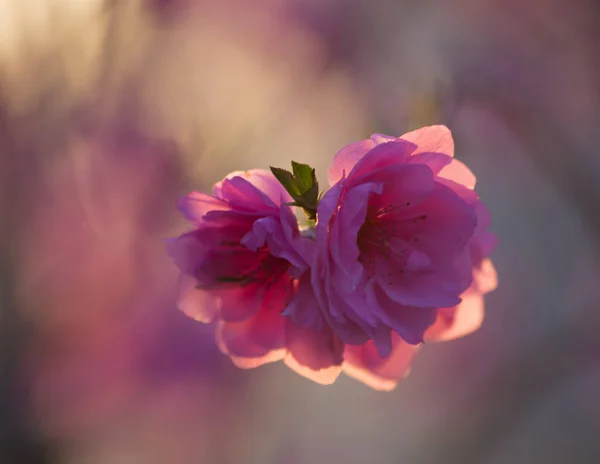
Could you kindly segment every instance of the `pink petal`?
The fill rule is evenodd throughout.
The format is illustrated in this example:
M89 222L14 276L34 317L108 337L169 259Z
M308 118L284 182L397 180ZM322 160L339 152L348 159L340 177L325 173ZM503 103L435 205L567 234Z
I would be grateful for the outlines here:
M206 256L207 250L205 246L197 240L194 230L181 236L175 239L166 239L166 246L167 252L181 272L189 276L193 276L198 266Z
M213 250L201 261L201 265L197 269L195 275L200 286L204 288L218 288L224 286L231 286L234 279L239 280L244 278L243 276L248 275L259 262L258 254L242 247L225 250ZM239 282L235 282L234 285L239 285Z
M393 341L393 347L390 356L386 358L381 358L372 342L359 346L345 345L343 370L345 374L377 390L386 391L392 391L397 385L398 381L404 378L409 374L412 360L420 347L405 343L401 338L395 335Z
M229 356L235 366L244 369L250 369L258 367L264 364L275 362L279 361L285 358L287 351L283 349L277 349L267 352L265 355L253 358L249 358L236 356L230 354Z
M338 182L329 189L320 200L318 206L318 220L315 233L316 235L316 241L320 249L320 253L323 257L327 255L327 243L328 245L327 235L329 231L330 223L338 207L341 193L343 188L343 182Z
M473 263L477 265L492 252L496 244L497 240L496 236L488 231L488 229L491 223L491 215L485 206L482 201L477 200L474 204L478 222L471 245L471 252L473 256Z
M250 358L254 360L248 363L262 364L273 358L272 351L279 350L285 348L284 319L277 311L268 311L262 310L254 316L242 322L229 322L219 321L216 328L216 335L217 343L222 352L236 358Z
M425 335L425 341L446 341L462 337L471 333L479 329L483 322L484 316L484 309L483 298L480 293L468 292L462 296L462 302L454 308L445 308L439 310L436 321L433 326L428 329Z
M383 322L388 325L408 343L414 345L422 342L424 334L429 327L434 323L436 315L436 309L432 307L417 305L408 305L399 303L392 298L387 291L379 286L374 286L373 294L376 299L371 302L371 310L374 311ZM420 303L431 302L435 301L424 290L421 300L415 300Z
M437 273L433 270L422 272L408 272L400 273L396 272L397 262L377 254L373 258L375 273L375 278L381 289L394 304L425 308L426 307L441 307L452 306L460 302L454 288L448 288L447 282Z
M301 375L321 384L332 384L336 379L341 371L341 366L343 358L343 344L329 328L318 332L311 328L303 328L296 325L291 319L287 319L285 328L286 334L286 345L288 349L288 354L284 360L286 365Z
M435 180L438 184L442 185L448 188L470 205L473 205L477 210L478 206L477 207L478 203L481 203L478 194L474 190L470 189L463 185L458 183L453 180L444 178L438 176Z
M377 326L371 339L380 357L385 358L389 357L391 355L393 347L392 340L392 330L389 325L385 325L381 323L377 325Z
M342 182L338 182L324 195L319 204L318 215L319 219L316 229L316 243L318 252L311 271L311 281L316 299L324 316L329 324L335 326L335 330L345 340L358 344L366 341L366 333L353 321L349 320L345 313L349 309L347 304L340 296L331 283L333 270L331 268L328 243L329 239L328 234L332 218L337 209L340 196L343 187Z
M447 155L439 153L421 153L408 158L407 164L422 164L428 166L432 171L436 176L447 166L452 163L453 158Z
M209 323L213 321L217 315L218 311L216 299L206 292L196 288L196 282L194 278L182 274L180 277L180 293L178 298L177 307L185 314L189 317L197 321L204 323Z
M320 201L318 207L318 220L315 232L317 251L311 274L311 281L316 298L325 316L336 316L335 312L331 310L327 293L330 275L329 250L328 244L329 244L328 234L331 226L331 222L338 205L339 200L342 189L342 182L338 182L328 190Z
M491 215L481 200L475 203L475 207L478 218L478 224L472 241L471 242L471 251L474 265L479 265L483 260L490 255L497 245L498 240L495 234L488 231L491 221Z
M303 271L308 268L307 260L311 258L312 249L315 243L310 240L302 240L302 237L294 236L294 230L297 230L297 219L287 207L281 207L280 213L280 217L276 217L270 216L261 218L254 222L251 230L242 238L241 243L245 246L254 251L267 244L271 255L284 259L297 269ZM300 256L296 248L308 254L304 256Z
M221 318L225 319L219 322L216 333L218 345L221 351L229 355L235 365L241 368L254 368L266 363L274 362L283 359L287 352L284 346L284 318L279 314L286 305L291 291L291 287L285 278L265 289L254 287L239 289L232 289L229 300L220 299ZM241 322L227 322L226 319L236 320ZM218 292L222 295L226 292Z
M215 210L226 211L231 209L225 201L203 193L197 192L193 192L178 201L177 207L186 218L190 221L198 224L203 221L203 217L207 212Z
M471 190L475 188L476 182L476 177L468 167L457 159L452 159L452 162L443 168L438 175L443 178L451 180L466 187Z
M263 304L263 293L260 284L253 285L234 287L211 292L217 301L221 319L226 322L241 322L256 314L261 308Z
M235 171L229 174L221 181L214 185L213 190L215 196L222 197L222 186L224 180L229 180L235 177L241 177L247 181L259 190L277 205L292 201L290 196L270 171L256 169L245 171Z
M403 135L400 138L409 142L413 143L419 147L413 152L413 156L421 153L441 153L453 157L454 155L454 143L452 135L449 129L443 125L436 125L421 128Z
M310 368L301 364L293 357L288 354L288 355L284 357L284 363L291 369L300 375L306 378L322 385L329 385L333 384L341 372L341 366L336 365L318 370L313 370Z
M293 295L294 290L294 280L284 273L277 281L271 281L263 284L264 286L263 310L271 312L276 312L279 316L288 305Z
M295 324L301 327L311 327L317 330L322 330L325 322L315 297L313 288L310 281L310 273L306 272L299 280L296 286L296 293L287 307L282 313L283 316L289 317L293 320Z
M232 208L242 211L261 212L266 212L270 209L274 210L278 210L278 205L256 187L243 177L231 177L233 178L223 180L220 185L220 193L223 199L227 201Z
M329 323L344 342L355 344L361 344L365 342L370 338L375 338L378 323L377 319L370 309L364 296L361 291L361 285L359 285L355 291L349 293L339 292L331 282L326 282L326 289L328 298L326 309L323 313ZM337 268L334 272L338 272Z
M472 282L472 264L468 247L463 249L448 258L435 263L430 260L428 255L420 251L402 245L400 240L391 241L397 256L391 255L374 254L371 259L375 280L389 298L399 304L423 308L428 307L450 307L459 303L458 295L466 291ZM408 255L408 260L402 259Z
M365 181L380 183L384 187L380 195L373 195L369 200L370 211L372 216L379 210L385 208L391 212L385 214L386 220L392 219L396 220L411 219L416 216L414 207L429 196L435 188L433 173L429 167L422 165L401 165L388 166L364 177Z
M404 164L416 148L413 144L400 139L378 145L372 149L357 162L351 172L347 174L346 183L350 186L362 182L363 177L371 175L377 171L388 166Z
M493 291L497 286L498 282L496 269L490 259L484 259L480 265L480 266L473 269L473 287L476 292L483 294Z
M474 234L477 223L477 215L474 207L466 202L449 188L436 182L433 192L427 198L412 209L414 219L402 221L398 228L398 236L426 253L433 259L441 257L448 257L466 247Z
M365 221L369 204L370 195L374 193L381 193L382 189L381 184L369 183L364 183L350 189L344 196L334 221L330 224L329 238L330 252L335 264L341 272L337 273L338 278L335 285L343 291L352 291L358 283L361 277L363 267L358 260L360 253L357 238L360 229Z
M344 175L348 175L356 163L372 148L377 144L373 139L368 139L353 143L345 147L336 154L330 166L327 174L329 184L332 185L336 184Z

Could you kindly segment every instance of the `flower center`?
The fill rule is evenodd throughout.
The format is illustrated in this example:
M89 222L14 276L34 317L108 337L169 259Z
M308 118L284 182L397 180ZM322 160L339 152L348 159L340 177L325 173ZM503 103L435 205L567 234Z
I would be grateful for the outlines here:
M388 205L382 208L369 208L366 219L359 230L357 238L358 246L361 253L359 259L367 268L371 268L375 259L382 258L387 261L394 260L399 273L404 273L404 269L415 244L419 241L422 233L422 226L428 215L424 214L414 215L406 212L411 205L410 201L400 205Z
M201 286L209 287L219 287L225 285L244 286L256 284L267 287L279 279L287 272L291 265L287 260L272 255L267 245L261 247L254 251L235 241L221 241L217 247L213 248L203 260L196 272L196 276Z
M272 282L278 280L289 269L290 264L287 260L273 256L266 245L253 252L249 251L250 259L240 259L238 262L239 266L233 266L228 274L217 277L220 282L235 282L242 286L258 283L267 286Z

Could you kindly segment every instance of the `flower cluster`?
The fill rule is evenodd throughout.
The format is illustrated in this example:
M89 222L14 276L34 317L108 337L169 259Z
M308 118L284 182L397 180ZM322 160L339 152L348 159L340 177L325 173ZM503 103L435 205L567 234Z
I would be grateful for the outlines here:
M334 158L328 172L329 189L320 199L314 169L293 162L293 173L272 167L272 172L257 170L233 173L214 186L212 195L194 192L180 201L179 208L194 227L188 232L168 242L168 251L183 274L179 306L185 313L201 322L215 322L218 347L239 367L251 368L280 359L299 374L322 384L332 384L342 371L374 388L389 391L408 373L412 360L422 342L454 339L476 330L483 321L483 295L496 287L496 271L488 258L496 239L488 230L490 216L474 190L476 178L464 164L453 158L454 144L449 130L443 126L430 126L396 138L377 134L343 148ZM308 217L306 228L298 225L295 209L302 208Z

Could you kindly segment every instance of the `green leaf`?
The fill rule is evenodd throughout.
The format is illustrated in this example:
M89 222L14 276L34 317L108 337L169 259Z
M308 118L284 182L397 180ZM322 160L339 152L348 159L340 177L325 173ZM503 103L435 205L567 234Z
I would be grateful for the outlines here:
M271 171L277 179L293 198L297 196L301 195L300 189L294 176L291 172L280 168L270 167Z
M303 164L293 161L291 162L294 176L296 178L301 194L305 194L311 190L316 182L315 169L306 164Z
M315 169L306 164L299 163L292 161L292 172L283 169L272 167L270 168L273 174L291 196L294 201L288 205L301 207L310 220L316 220L316 214L319 197L319 189L318 182L316 178Z

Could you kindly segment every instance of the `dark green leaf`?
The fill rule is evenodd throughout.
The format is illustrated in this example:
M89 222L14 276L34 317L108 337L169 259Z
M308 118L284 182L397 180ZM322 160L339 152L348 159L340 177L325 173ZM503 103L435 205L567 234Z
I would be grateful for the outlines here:
M299 163L293 161L291 162L294 176L300 189L301 194L304 194L311 190L316 182L315 170L308 165Z
M271 167L271 171L277 179L291 196L294 201L287 204L290 206L297 206L303 209L309 219L316 220L316 214L319 197L319 188L314 169L308 165L291 161L293 173L283 169Z
M280 168L270 167L271 171L277 179L288 192L294 198L301 195L300 189L294 176L291 172Z

